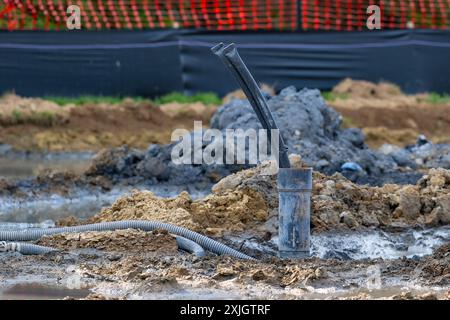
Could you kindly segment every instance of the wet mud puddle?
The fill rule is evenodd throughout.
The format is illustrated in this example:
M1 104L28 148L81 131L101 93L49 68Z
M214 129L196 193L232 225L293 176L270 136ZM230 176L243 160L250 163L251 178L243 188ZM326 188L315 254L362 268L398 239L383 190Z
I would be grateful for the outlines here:
M407 229L400 232L387 232L377 229L361 231L341 232L332 231L317 233L313 233L311 237L311 256L323 259L352 260L374 259L383 258L381 259L418 258L427 255L432 254L434 249L446 243L450 243L450 226L441 227L421 230ZM271 241L264 245L255 241L251 238L245 239L243 243L243 237L230 237L229 240L237 245L252 250L261 251L271 255L277 255L277 237L273 237Z
M0 223L7 222L40 223L50 220L55 221L65 217L72 216L83 219L93 216L104 207L109 205L122 196L129 194L134 190L148 190L162 197L171 197L177 195L186 188L170 186L117 186L106 192L102 191L94 192L78 188L71 190L69 197L55 194L50 194L43 196L35 196L24 199L11 197L0 197ZM92 157L91 153L69 153L65 152L40 154L36 153L17 152L13 154L0 152L0 180L16 181L34 178L41 172L47 169L72 172L80 174L89 167ZM193 198L201 197L207 194L209 190L190 193Z
M71 191L70 197L61 196L54 194L49 196L23 200L9 197L0 197L0 223L5 222L41 223L50 220L55 221L66 217L73 216L80 219L86 219L96 214L104 207L109 206L120 197L131 194L134 190L147 190L153 192L156 196L165 197L176 197L180 192L185 190L185 188L174 186L156 186L140 186L116 187L107 192L93 192L80 189ZM194 193L190 192L191 197L194 199L202 197L206 195L208 191Z

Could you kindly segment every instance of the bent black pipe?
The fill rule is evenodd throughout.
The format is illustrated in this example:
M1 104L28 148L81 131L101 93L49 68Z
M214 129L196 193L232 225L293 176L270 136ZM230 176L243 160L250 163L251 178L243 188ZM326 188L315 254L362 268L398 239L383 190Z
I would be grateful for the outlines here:
M226 46L222 43L221 43L211 48L212 52L217 55L234 76L244 92L263 127L268 133L268 142L270 147L271 136L270 135L270 130L278 129L272 114L262 93L253 77L240 56L234 44L233 43ZM288 150L280 133L279 138L279 150L275 150L279 153L278 164L280 168L290 168L290 164L288 156Z
M290 168L290 164L286 146L280 134L279 137L278 163L279 168L278 177L279 205L279 239L278 243L279 255L282 258L299 258L308 257L310 252L310 221L312 178L312 168ZM256 82L240 57L234 44L225 45L221 43L210 49L222 60L234 76L247 97L264 129L270 134L270 130L278 128L265 99ZM271 140L269 135L269 147Z

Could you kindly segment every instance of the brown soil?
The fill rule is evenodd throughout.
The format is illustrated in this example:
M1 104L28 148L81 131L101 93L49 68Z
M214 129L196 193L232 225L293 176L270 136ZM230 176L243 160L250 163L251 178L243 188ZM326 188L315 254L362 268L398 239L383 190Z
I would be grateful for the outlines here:
M159 220L180 225L211 234L220 234L226 231L234 231L250 230L272 233L276 231L277 221L278 195L276 187L276 177L273 173L273 163L268 162L258 167L242 171L224 178L213 187L213 194L203 199L193 201L186 192L173 199L164 199L156 197L150 192L138 192L118 200L111 206L92 218L89 222L109 221L131 219L140 219ZM312 199L312 225L315 230L356 229L370 227L379 227L388 229L403 228L418 225L433 226L450 224L450 170L440 169L431 169L417 184L404 186L389 184L379 187L362 186L354 184L341 175L326 176L317 172L314 173L314 187Z
M131 195L118 199L111 207L103 209L100 213L89 220L90 223L132 219L155 220L173 224L208 234L219 235L224 231L242 231L246 228L260 224L267 219L267 209L264 201L259 194L251 190L228 191L219 195L212 195L200 200L192 200L186 192L181 193L178 197L171 199L160 198L155 196L150 192L137 192Z
M413 129L389 129L385 127L364 127L362 129L364 133L366 143L372 148L377 148L385 144L390 144L400 146L404 146L413 144L416 142L417 138L420 133ZM434 143L437 143L436 139L432 139Z
M75 233L61 234L50 236L45 236L38 240L37 244L65 250L72 250L82 248L93 248L105 251L128 252L158 251L159 253L172 254L177 253L177 245L174 237L168 234L167 231L159 230L151 232L147 232L131 229L126 230L120 230L112 231Z
M358 127L363 129L367 136L366 143L372 147L378 147L384 143L389 143L401 146L414 143L419 134L424 134L434 142L450 142L450 104L436 105L426 101L427 94L411 95L405 95L397 86L386 83L375 84L365 81L357 81L346 79L335 87L332 91L339 96L334 100L327 103L344 116L344 126L349 127Z
M247 99L244 92L240 89L238 89L236 90L231 92L226 95L222 100L224 104L230 103L229 102L233 99ZM261 84L260 89L274 97L275 94L275 91L273 87L269 85L265 84Z
M14 94L5 94L0 97L0 126L8 126L27 123L45 126L57 125L61 125L67 122L68 118L68 110L72 108L72 105L64 109L53 102L44 100L37 98L26 98L20 97Z
M377 84L368 81L360 80L354 80L346 78L335 86L332 91L334 94L349 96L353 98L377 98L382 99L395 97L404 95L400 88L394 84L386 82L381 82Z
M449 243L440 247L434 251L432 256L427 257L421 269L421 276L428 280L429 280L430 285L436 284L439 285L450 285L450 245Z
M145 148L152 143L169 143L173 129L180 128L193 129L193 120L202 120L205 125L209 124L209 119L215 111L215 107L197 104L189 105L172 103L168 105L156 106L146 102L135 102L131 100L125 100L121 105L112 105L98 104L79 106L68 106L60 107L50 102L39 99L29 99L13 96L5 101L0 98L0 110L8 114L0 124L0 142L12 145L15 149L22 150L55 151L95 151L107 147L117 147L125 144L135 148ZM31 114L31 110L38 110L48 118L50 113L52 121L44 121L35 115L23 116L20 122L15 121L14 111L20 108L21 114ZM15 110L12 106L18 106Z
M396 107L382 107L366 106L358 108L352 107L360 102L352 99L329 101L329 105L341 113L344 118L344 123L346 127L361 127L366 134L366 143L371 147L375 148L380 146L384 143L389 143L401 146L414 143L419 134L424 134L435 143L450 143L450 106L440 105L430 105L422 103L417 103L404 106L400 105Z

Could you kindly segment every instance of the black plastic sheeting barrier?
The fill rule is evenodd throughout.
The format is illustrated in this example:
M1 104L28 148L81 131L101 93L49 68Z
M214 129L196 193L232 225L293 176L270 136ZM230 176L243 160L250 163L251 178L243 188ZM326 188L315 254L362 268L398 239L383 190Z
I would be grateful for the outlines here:
M385 80L399 84L405 92L450 92L450 30L405 30L349 32L217 32L182 30L156 30L148 31L50 32L0 32L0 92L12 91L25 96L56 95L60 96L95 95L135 95L152 97L175 91L183 91L187 93L210 91L223 95L239 87L215 55L211 54L210 47L219 42L236 42L242 57L257 80L272 85L277 89L290 85L328 90L345 77L375 81Z

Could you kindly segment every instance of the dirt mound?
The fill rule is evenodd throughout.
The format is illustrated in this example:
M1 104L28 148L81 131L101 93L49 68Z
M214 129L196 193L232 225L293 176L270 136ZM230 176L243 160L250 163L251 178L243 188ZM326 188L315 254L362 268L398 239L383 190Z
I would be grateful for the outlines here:
M179 118L186 117L193 120L201 120L205 122L205 124L208 123L210 119L217 109L217 106L208 105L198 102L194 103L168 103L160 105L161 111L173 118Z
M0 97L0 126L9 126L26 123L45 126L62 125L68 121L70 109L74 106L68 106L65 108L61 108L60 106L53 102L37 98L25 98L9 93Z
M275 232L277 224L278 196L276 185L276 176L273 171L274 162L267 162L255 168L244 170L224 178L213 187L213 194L199 200L192 200L186 192L173 199L156 198L151 192L138 192L118 200L109 208L104 209L101 213L92 218L89 222L109 221L131 219L143 219L164 221L211 234L220 234L225 231L240 231L251 229L261 231ZM369 227L379 227L387 229L403 228L418 225L434 226L450 224L450 170L432 169L415 185L403 185L387 184L381 187L359 186L339 174L328 176L314 172L314 187L312 199L312 225L317 230L354 229Z
M404 95L399 88L394 85L383 83L377 84L365 81L357 81L349 79L345 79L332 90L336 97L327 103L343 115L345 126L362 128L367 135L365 141L370 147L378 147L384 143L390 143L402 146L412 143L419 134L424 134L436 143L446 143L450 142L449 136L450 132L450 103L430 104L428 94Z
M394 100L387 101L381 100L378 101L371 99L365 101L350 99L329 101L330 105L343 115L345 126L363 128L364 132L371 133L366 135L366 143L373 147L377 147L384 143L389 143L389 141L400 146L405 146L406 144L413 143L419 134L424 134L436 143L448 143L450 140L449 136L450 132L450 106L440 105L430 105L413 101L406 103L399 103ZM385 128L391 136L385 134L376 128ZM407 139L397 139L398 136L404 136L407 132Z
M353 98L379 98L381 99L390 98L394 96L402 96L403 93L399 87L393 84L386 82L381 82L378 84L363 80L355 80L348 78L342 81L333 88L332 92L339 95L349 96Z
M341 166L347 162L356 162L362 167L363 172L378 177L384 173L396 169L396 164L392 157L368 149L364 144L364 137L360 129L348 129L344 130L340 128L342 119L339 114L327 106L317 90L310 90L306 89L298 91L293 87L289 87L282 90L278 95L271 98L268 102L281 129L281 133L290 151L300 153L306 163L325 173L330 174L341 170ZM159 181L170 181L171 183L185 185L203 179L213 180L249 166L237 165L175 165L171 159L171 152L175 143L167 145L154 145L149 148L141 161L131 165L132 176L155 178ZM260 129L261 125L248 102L244 100L233 100L228 104L221 106L211 119L210 127L220 130L225 134L227 129ZM105 173L101 170L91 174L101 175L105 174L124 175L120 170ZM128 166L126 175L131 170Z
M363 129L365 136L365 140L369 147L373 148L377 148L385 144L390 144L398 146L402 146L411 145L415 143L418 136L418 132L412 129L401 129L397 130L393 129L389 129L386 127L368 127Z
M222 100L224 104L228 104L231 100L236 99L246 100L247 98L245 94L242 90L243 89L238 89L236 90L231 92L226 95ZM274 89L272 86L265 84L261 84L260 87L261 91L267 95L268 96L273 96L276 94Z
M341 170L341 166L347 162L356 162L361 166L364 172L376 175L380 175L384 172L394 169L396 165L392 159L367 148L364 143L364 134L358 129L341 129L342 117L325 103L318 90L305 89L298 91L293 87L286 87L277 95L269 99L268 104L272 111L279 127L284 140L292 153L300 153L307 164L325 173L330 174ZM211 127L223 130L240 128L245 130L250 128L257 129L261 128L259 121L247 101L233 100L228 104L220 107L211 120Z
M109 221L137 219L150 220L155 220L163 222L176 224L190 229L199 230L199 225L193 219L187 209L193 201L187 193L181 193L177 198L171 199L167 199L156 197L152 192L146 191L144 192L134 192L132 195L123 197L114 202L112 206L104 209L98 214L88 221L93 223Z
M257 225L266 220L267 216L267 208L263 199L260 194L252 190L239 189L234 191L230 190L218 195L212 195L200 200L192 200L186 192L181 193L178 197L170 199L160 198L149 192L136 192L131 195L118 199L111 207L103 209L100 213L88 221L93 223L97 222L136 219L155 220L173 224L209 234L218 235L225 231L242 231L247 228Z
M314 187L312 199L312 224L314 228L321 230L339 229L344 228L356 229L362 227L371 227L394 228L415 225L424 225L433 226L450 223L450 171L442 169L432 169L415 185L409 185L405 186L390 184L380 187L361 186L353 183L338 173L328 177L315 171L314 176ZM213 193L220 194L231 188L243 188L255 190L261 194L265 200L269 211L268 219L266 224L267 230L275 230L277 223L278 194L276 187L276 176L267 174L268 164L234 174L223 179L213 187Z
M93 231L80 233L71 233L46 236L37 241L37 244L66 250L72 250L82 248L94 248L99 250L117 252L151 252L155 251L169 253L177 253L177 245L174 237L170 235L165 231L144 232L139 230L128 229L126 230L107 231L97 232Z
M342 116L327 105L317 90L305 89L298 91L293 87L287 87L277 95L270 98L268 104L274 114L282 136L290 152L301 154L305 163L317 170L329 175L339 171L353 181L363 184L382 185L389 181L402 184L414 183L420 178L421 172L417 169L435 167L450 168L450 159L446 158L450 145L430 145L425 148L413 148L400 154L392 154L370 149L365 145L363 132L357 128L342 129ZM116 169L107 171L95 170L96 164L93 165L92 175L104 175L120 177L138 177L179 185L216 182L221 178L239 170L250 167L250 165L209 165L205 164L195 165L177 165L172 160L172 151L177 142L165 145L152 145L140 158L130 162L123 170ZM211 120L210 127L221 131L225 138L227 129L261 129L261 125L248 101L236 99L218 109ZM123 159L115 159L111 162L122 163L132 157L135 152L130 150L130 154L125 154ZM348 169L348 163L357 163L356 170ZM206 136L202 153L208 145ZM194 147L186 152L194 153ZM226 155L225 147L222 155ZM405 167L409 172L405 173Z
M412 129L403 129L397 130L393 129L389 129L386 127L368 127L363 129L365 136L365 140L368 146L375 149L385 144L390 144L398 146L402 146L411 145L415 143L419 134L418 132Z
M62 107L52 102L39 99L23 98L13 95L6 95L0 99L0 143L10 144L18 150L57 151L76 151L97 150L107 147L118 147L126 144L134 148L144 149L153 143L169 143L173 129L180 128L192 129L194 120L202 120L206 125L216 108L198 103L190 104L170 104L157 106L149 102L126 99L121 103L116 105L101 104L86 104L81 106L69 105Z

